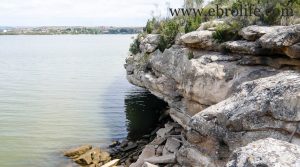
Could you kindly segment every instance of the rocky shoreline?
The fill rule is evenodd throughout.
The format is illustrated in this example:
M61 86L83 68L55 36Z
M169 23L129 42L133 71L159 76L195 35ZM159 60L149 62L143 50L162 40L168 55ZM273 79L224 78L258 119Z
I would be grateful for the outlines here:
M162 52L158 48L160 34L149 34L138 37L140 52L136 54L131 54L127 57L125 66L127 73L127 79L133 84L145 88L153 94L167 102L170 108L167 112L172 119L165 122L151 133L138 141L129 141L115 142L109 147L111 159L116 159L118 163L110 166L151 167L163 166L172 167L180 166L191 167L245 167L252 166L269 167L278 166L283 167L287 166L296 167L300 165L300 56L300 25L268 27L258 26L250 26L242 29L239 34L243 39L220 43L212 37L218 22L212 23L203 23L198 30L185 34L179 34L174 45ZM85 164L92 166L103 165L97 164Z
M239 33L240 39L236 41L219 42L214 39L213 35L217 26L223 21L202 23L198 30L185 34L178 34L174 45L162 52L158 48L160 34L147 34L138 38L141 52L135 54L131 54L127 57L125 66L128 80L133 84L147 89L153 94L167 102L170 107L170 117L184 129L181 135L182 143L179 149L175 154L175 162L181 166L223 166L234 167L257 166L299 166L300 162L300 76L299 69L300 47L300 25L266 27L268 26L251 26L241 29ZM289 152L289 156L278 156ZM152 161L156 165L164 163ZM143 161L149 162L147 158Z

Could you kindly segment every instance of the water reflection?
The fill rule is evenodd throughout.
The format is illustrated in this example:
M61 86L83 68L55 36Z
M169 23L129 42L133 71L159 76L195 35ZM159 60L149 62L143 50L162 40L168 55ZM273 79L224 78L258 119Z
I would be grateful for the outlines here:
M160 112L166 109L168 104L154 96L149 92L141 88L135 88L135 89L125 96L125 109L127 121L127 124L128 138L133 140L137 139L150 132L155 127L158 122L159 116L160 116Z

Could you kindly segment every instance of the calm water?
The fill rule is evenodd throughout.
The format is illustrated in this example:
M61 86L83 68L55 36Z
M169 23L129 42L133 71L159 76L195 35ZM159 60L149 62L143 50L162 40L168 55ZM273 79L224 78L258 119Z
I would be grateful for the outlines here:
M101 35L97 36L80 35L76 36L0 36L0 167L39 166L43 167L58 166L65 166L69 161L62 156L62 151L70 147L88 143L99 146L105 146L115 139L121 139L127 136L135 138L144 134L157 121L157 115L153 114L164 108L165 104L160 102L153 96L141 89L130 85L126 80L123 66L132 35Z

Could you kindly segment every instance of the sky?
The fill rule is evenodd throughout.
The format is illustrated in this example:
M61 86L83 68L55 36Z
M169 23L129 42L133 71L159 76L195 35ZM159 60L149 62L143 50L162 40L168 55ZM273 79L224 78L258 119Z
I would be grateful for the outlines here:
M0 26L144 26L148 18L151 18L152 15L159 16L165 16L167 11L167 5L168 1L171 7L175 8L182 7L183 0L0 0Z

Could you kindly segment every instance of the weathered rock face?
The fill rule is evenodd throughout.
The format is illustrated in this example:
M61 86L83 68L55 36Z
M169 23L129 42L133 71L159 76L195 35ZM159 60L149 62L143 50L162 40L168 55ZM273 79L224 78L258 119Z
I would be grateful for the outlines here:
M269 167L273 166L288 167L295 167L300 166L300 147L283 141L275 140L271 138L266 138L268 139L259 140L249 144L247 146L239 148L240 149L235 150L231 156L230 160L227 164L227 167L235 167L256 166L264 166Z
M275 32L280 29L284 28L284 26L275 26L271 27L263 26L252 25L254 26L250 26L243 28L240 32L239 30L239 35L240 35L245 39L250 41L254 41L258 39L262 36L266 34L270 34Z
M262 47L261 49L259 45L259 44L255 42L251 42L243 40L238 40L240 41L233 41L225 42L223 45L225 48L226 49L233 53L245 54L254 55L258 55L263 53Z
M127 79L132 83L145 88L168 103L170 107L169 115L185 129L181 140L180 149L177 142L162 137L169 133L172 129L166 127L157 132L158 138L154 143L160 145L165 142L164 148L160 147L160 160L165 160L175 153L177 162L182 166L224 166L233 151L254 141L271 137L279 140L290 141L294 144L300 144L300 129L296 128L300 120L300 76L299 71L300 61L283 55L284 54L294 58L298 58L298 44L299 32L295 26L288 27L276 27L270 28L252 27L242 30L242 35L246 40L226 42L222 44L229 52L222 53L218 52L218 44L212 38L212 31L201 30L182 35L179 43L161 53L159 49L149 54L130 55L126 60ZM149 162L158 164L158 159L152 157ZM276 37L273 32L279 33Z
M291 135L298 125L300 116L300 99L299 95L300 91L300 75L297 73L288 71L269 77L263 78L248 82L243 83L238 91L234 95L219 103L210 107L195 115L190 122L190 128L198 133L199 138L203 138L202 142L197 143L197 145L206 148L206 140L214 141L214 148L211 156L219 157L220 155L213 153L218 152L226 147L230 152L237 148L245 145L250 142L269 137L278 139L288 141ZM292 141L294 143L299 143L299 137L294 137ZM300 130L296 130L296 134L299 134Z
M300 42L300 34L299 27L300 25L294 25L296 26L285 27L278 29L275 31L270 32L272 33L267 33L264 35L259 39L259 43L265 48L271 48L273 49L286 47L291 46L296 43L299 42Z
M145 38L141 40L140 49L142 52L146 53L150 53L156 50L157 49L160 38L160 35L158 34L150 34L145 37Z

